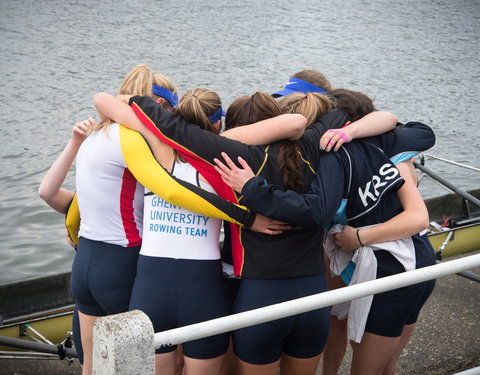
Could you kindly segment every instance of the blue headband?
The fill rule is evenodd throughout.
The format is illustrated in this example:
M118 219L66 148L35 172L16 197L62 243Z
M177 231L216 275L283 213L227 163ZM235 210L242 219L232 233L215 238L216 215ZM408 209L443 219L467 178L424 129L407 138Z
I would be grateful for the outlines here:
M214 113L208 117L209 121L213 124L221 119L222 116L225 116L225 112L223 111L222 106L219 106L218 110Z
M153 84L152 87L152 93L163 98L168 101L173 108L176 108L178 103L178 96L173 92L163 87Z
M316 92L324 95L327 91L315 85L303 80L296 78L290 78L284 89L279 91L272 94L272 96L285 96L296 92L303 93Z

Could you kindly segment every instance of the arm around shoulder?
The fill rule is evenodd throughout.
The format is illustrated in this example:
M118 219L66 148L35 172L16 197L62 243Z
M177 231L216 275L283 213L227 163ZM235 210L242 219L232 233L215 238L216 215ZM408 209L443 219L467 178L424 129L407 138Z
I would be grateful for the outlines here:
M351 139L362 138L378 135L394 129L399 119L393 113L380 111L375 111L366 115L343 129Z
M225 131L221 135L227 138L239 141L246 144L257 145L269 144L283 139L296 140L300 139L303 134L308 120L302 114L283 114L270 119L268 119L249 125L241 126Z

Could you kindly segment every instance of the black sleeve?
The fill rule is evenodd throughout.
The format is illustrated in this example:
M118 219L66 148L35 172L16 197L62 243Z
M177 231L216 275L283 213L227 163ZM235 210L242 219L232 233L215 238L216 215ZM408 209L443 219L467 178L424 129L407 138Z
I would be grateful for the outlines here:
M250 146L234 140L229 139L200 128L198 125L188 123L184 118L179 115L166 111L151 98L146 96L133 96L129 102L136 114L147 127L158 137L165 143L180 152L189 152L206 161L212 164L214 158L221 158L221 152L226 152L234 161L239 156L250 162L252 150L258 146ZM149 124L155 126L158 131L154 131Z
M318 154L320 149L320 139L327 130L332 129L341 128L349 121L346 113L340 110L332 110L323 115L314 123L306 129L301 141L302 154L304 158L312 162L312 168L317 169Z
M370 138L376 142L389 158L392 158L399 154L409 152L421 152L429 149L434 146L436 139L433 130L428 126L418 122L410 122L404 125L398 124L396 128L389 132Z
M296 226L306 227L325 226L332 219L340 205L344 194L345 182L344 168L342 161L333 154L325 153L320 159L320 167L315 178L310 187L309 193L300 194L291 190L285 191L277 190L260 177L253 178L247 182L242 191L244 198L243 203L249 208L266 216L281 220Z

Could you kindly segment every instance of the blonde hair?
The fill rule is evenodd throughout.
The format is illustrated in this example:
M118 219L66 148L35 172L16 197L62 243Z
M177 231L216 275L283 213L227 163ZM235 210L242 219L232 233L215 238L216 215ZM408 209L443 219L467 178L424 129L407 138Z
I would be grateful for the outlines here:
M133 67L125 77L119 89L118 94L121 95L132 95L149 96L156 100L160 97L152 93L152 87L154 84L169 90L177 94L177 90L170 78L160 74L156 73L144 64L140 64ZM109 125L114 122L108 118L107 120L100 122L90 129L89 133L103 129L106 131ZM173 110L171 105L166 99L161 106L168 110Z
M216 134L220 132L220 127L216 128L209 118L211 116L221 108L221 101L219 95L215 92L206 88L195 88L188 91L182 96L176 109L176 113L180 114L184 119L193 124L199 125L202 129L210 131ZM176 150L174 150L175 158L180 161L185 162L184 158L180 156Z
M304 94L300 93L295 93L279 98L278 102L284 113L295 113L304 115L307 119L307 126L309 126L318 120L319 117L334 108L334 104L331 99L330 99L324 95L314 92Z
M219 110L221 106L221 101L219 95L215 92L206 88L195 88L186 92L182 97L176 109L176 112L186 119L188 122L199 125L203 129L216 133L220 132L219 131L210 120L209 117Z
M306 69L297 72L290 78L297 78L310 83L327 91L332 90L332 86L331 82L327 76L317 70Z

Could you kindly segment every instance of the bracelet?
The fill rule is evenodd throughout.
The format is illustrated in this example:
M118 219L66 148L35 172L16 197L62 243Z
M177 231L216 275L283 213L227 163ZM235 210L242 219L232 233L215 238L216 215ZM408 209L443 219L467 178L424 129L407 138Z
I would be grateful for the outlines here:
M357 229L356 233L358 241L359 242L361 246L365 246L362 242L359 235L359 230L361 229Z

